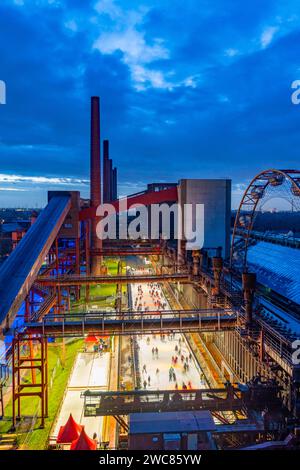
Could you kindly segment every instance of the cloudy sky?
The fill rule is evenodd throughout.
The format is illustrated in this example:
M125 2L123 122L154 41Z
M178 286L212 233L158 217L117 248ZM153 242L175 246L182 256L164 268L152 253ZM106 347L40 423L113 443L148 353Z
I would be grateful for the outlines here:
M142 189L148 181L174 181L186 177L231 177L233 181L233 200L235 206L246 183L257 172L268 167L287 168L299 167L300 139L300 107L291 103L292 82L300 78L300 0L254 0L248 1L222 0L0 0L0 79L6 82L7 104L0 107L0 206L42 206L46 202L46 189L79 189L88 196L89 160L89 99L91 95L101 95L102 137L110 139L111 155L119 168L119 193L126 194Z

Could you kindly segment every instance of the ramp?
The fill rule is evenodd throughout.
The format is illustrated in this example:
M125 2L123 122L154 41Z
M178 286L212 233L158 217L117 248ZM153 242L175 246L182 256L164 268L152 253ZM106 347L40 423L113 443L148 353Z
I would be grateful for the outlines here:
M12 324L15 317L20 307L36 278L44 260L62 225L71 206L71 197L65 194L61 196L54 196L42 212L15 249L1 267L0 274L0 324L2 328L9 328Z

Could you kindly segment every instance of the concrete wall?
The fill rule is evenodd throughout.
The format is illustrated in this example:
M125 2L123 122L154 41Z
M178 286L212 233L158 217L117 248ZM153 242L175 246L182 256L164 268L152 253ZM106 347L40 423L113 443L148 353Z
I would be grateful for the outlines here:
M227 179L183 179L179 181L178 192L179 201L182 206L187 203L190 204L204 204L204 244L203 248L213 248L222 247L222 256L225 257L229 256L230 248L230 227L231 205L231 180Z

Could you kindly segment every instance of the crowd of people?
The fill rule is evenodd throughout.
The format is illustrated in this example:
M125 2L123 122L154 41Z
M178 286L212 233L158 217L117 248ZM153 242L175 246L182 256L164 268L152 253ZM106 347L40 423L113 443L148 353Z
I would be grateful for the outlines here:
M150 349L151 353L151 363L141 365L141 383L144 389L167 388L178 390L192 390L193 386L192 381L192 371L191 371L193 359L192 354L188 349L182 336L173 333L159 334L159 338L155 335L146 337L146 344ZM140 312L169 310L169 307L160 284L155 282L150 282L144 285L140 284L135 287L133 306L135 310ZM169 372L162 372L153 363L160 360L160 354L158 340L162 343L161 349L162 351L161 355L165 354L166 348L163 343L169 343L171 348L167 348L170 354L169 375L169 387L162 386L163 378L159 376L163 373Z
M176 342L173 354L170 358L169 377L169 383L173 383L174 389L191 390L193 388L191 379L188 373L190 371L190 367L193 360L192 353L187 351L187 349L183 339L179 337ZM155 374L153 372L153 368L152 364L143 364L142 369L142 380L143 388L146 389L151 387L155 387L158 381L160 373L159 367L156 367ZM155 361L159 359L159 348L152 343L157 343L157 336L153 335L152 337L148 336L146 339L147 346L151 347L152 357L152 361ZM174 342L174 334L160 335L160 341L164 343L169 341ZM186 375L186 380L182 379ZM152 378L150 370L152 370ZM170 350L170 356L172 351Z
M160 311L162 310L166 310L167 306L167 302L165 301L164 296L159 283L147 283L147 291L150 297L150 302L145 300L145 293L142 285L138 285L137 289L137 293L134 304L134 309L138 311L143 311L156 310ZM150 309L149 303L153 304Z

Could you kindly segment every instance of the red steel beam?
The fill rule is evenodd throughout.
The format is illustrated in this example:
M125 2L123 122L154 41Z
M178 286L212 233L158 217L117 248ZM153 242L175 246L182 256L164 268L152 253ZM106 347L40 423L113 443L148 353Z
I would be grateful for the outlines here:
M86 276L75 275L59 276L46 276L48 277L39 276L36 280L38 285L51 286L68 286L101 284L134 283L163 282L191 282L188 274L182 273L176 273L172 274L167 274L157 275L159 274L130 276L126 275Z
M128 209L138 204L149 205L154 204L158 204L170 202L177 202L178 198L177 187L173 187L160 191L153 191L133 196L128 196L127 201L128 205ZM96 207L92 207L81 210L79 214L79 220L94 219L96 216ZM118 199L109 203L115 208L117 213L120 211L120 202L122 202L122 199Z
M121 248L119 249L115 249L91 250L91 253L103 256L120 256L139 255L159 255L163 253L161 249L160 248L156 249L127 249Z

